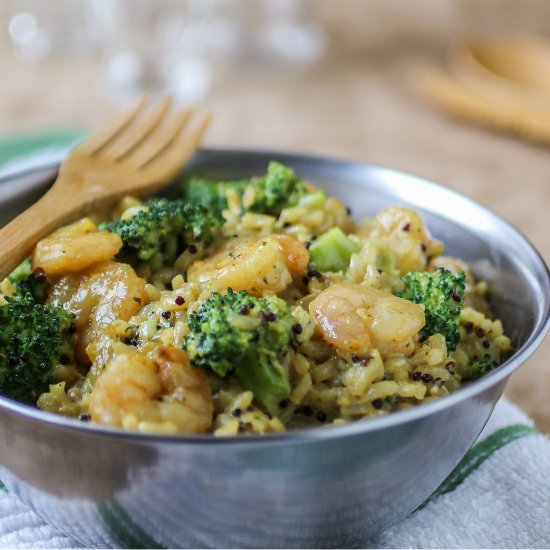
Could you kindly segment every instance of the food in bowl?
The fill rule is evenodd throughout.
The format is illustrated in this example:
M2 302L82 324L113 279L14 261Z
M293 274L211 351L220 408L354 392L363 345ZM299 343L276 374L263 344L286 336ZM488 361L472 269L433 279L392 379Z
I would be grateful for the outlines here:
M291 168L271 161L264 176L229 182L189 179L176 199L157 198L144 202L128 196L111 212L99 213L62 228L38 242L31 257L0 284L5 303L0 309L3 318L0 393L44 410L126 430L165 433L252 434L341 423L391 413L442 397L495 368L512 349L499 319L493 319L486 297L487 283L477 281L468 265L459 259L443 256L443 244L431 236L417 211L390 205L372 218L354 222L346 205L297 177Z

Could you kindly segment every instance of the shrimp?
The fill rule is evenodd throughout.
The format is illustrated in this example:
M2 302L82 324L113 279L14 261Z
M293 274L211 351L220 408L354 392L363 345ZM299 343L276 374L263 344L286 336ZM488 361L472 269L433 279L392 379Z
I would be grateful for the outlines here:
M61 228L38 242L32 256L32 269L41 268L48 277L56 277L69 272L81 271L98 262L110 259L119 252L123 244L119 235L105 231L99 232L96 225L87 217L75 223Z
M101 332L118 319L127 320L138 312L144 299L145 280L138 277L132 267L126 264L110 261L106 261L95 265L82 272L65 275L52 286L47 302L52 305L61 306L75 314L77 331L76 358L80 364L88 365L93 358L89 345L98 338Z
M387 239L391 252L397 257L396 266L402 274L412 271L423 271L432 258L440 255L443 251L443 244L439 241L433 239L430 235L418 213L408 208L391 206L380 211L368 227L368 236L374 238L382 237Z
M303 244L293 237L285 235L271 235L263 237L238 237L227 242L211 257L203 261L197 261L190 268L188 272L188 281L193 282L209 282L215 290L223 290L230 287L234 290L245 290L255 296L261 296L264 292L275 293L282 291L290 284L293 275L300 275L305 274L309 260L309 253Z
M361 355L375 348L384 357L394 354L410 355L414 352L418 333L425 323L425 317L422 307L407 300L399 298L388 292L359 284L346 283L332 285L318 295L310 304L309 310L321 332L324 339L341 351Z
M310 255L308 249L294 237L287 235L279 234L281 235L272 235L278 240L280 248L285 257L285 264L292 275L300 276L305 275L309 263Z
M93 421L103 425L145 432L184 433L203 433L210 427L214 410L210 387L204 374L198 369L189 365L188 357L184 351L172 346L158 346L149 357L131 348L117 354L108 362L96 381L90 396L88 413Z

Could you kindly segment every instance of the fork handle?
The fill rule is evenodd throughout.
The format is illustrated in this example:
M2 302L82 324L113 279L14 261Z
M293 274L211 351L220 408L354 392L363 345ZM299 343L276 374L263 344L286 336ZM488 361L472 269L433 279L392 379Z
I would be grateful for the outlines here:
M0 230L0 281L8 275L24 260L29 256L37 241L49 234L60 226L79 218L85 204L77 205L82 202L82 198L72 194L70 190L53 185L44 196Z

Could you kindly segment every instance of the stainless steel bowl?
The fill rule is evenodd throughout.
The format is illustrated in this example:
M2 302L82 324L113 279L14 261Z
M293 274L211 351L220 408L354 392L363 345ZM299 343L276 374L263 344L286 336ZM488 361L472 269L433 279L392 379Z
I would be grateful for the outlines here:
M413 176L370 165L313 157L267 152L204 150L197 154L187 171L213 178L237 178L263 172L268 161L275 158L295 168L298 174L344 200L358 217L372 214L389 204L405 204L421 212L433 234L445 242L447 252L470 261L476 272L490 282L493 307L518 348L513 357L489 375L445 398L414 409L338 427L297 431L277 435L232 439L207 436L175 437L137 435L99 428L44 413L0 397L0 480L49 523L86 545L226 547L339 547L364 546L373 535L411 512L433 492L466 453L486 423L510 376L536 348L549 328L550 282L547 267L529 242L512 227L485 208L449 190ZM26 193L37 192L51 181L51 172L35 173ZM0 205L0 220L12 217L15 203L7 201ZM30 197L18 198L18 208Z

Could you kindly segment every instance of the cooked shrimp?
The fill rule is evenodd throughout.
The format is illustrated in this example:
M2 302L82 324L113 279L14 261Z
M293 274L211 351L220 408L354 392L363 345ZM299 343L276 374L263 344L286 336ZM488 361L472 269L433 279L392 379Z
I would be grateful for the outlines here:
M443 250L443 244L439 241L432 239L419 214L408 208L392 206L381 211L368 226L368 236L387 238L391 251L396 257L396 266L402 274L412 271L420 271L425 269L430 259L440 255Z
M293 237L282 235L272 235L259 238L253 237L238 237L227 242L211 257L204 261L197 261L190 268L188 272L188 281L193 282L210 282L214 290L220 290L228 288L235 290L245 290L254 296L261 296L264 292L276 293L285 289L291 281L291 274L305 274L309 260L309 253L303 244Z
M306 247L295 238L287 235L273 235L279 241L279 245L285 257L285 264L292 275L304 275L306 272L310 257L309 252Z
M75 222L61 227L56 230L49 235L48 238L69 237L75 237L85 235L91 233L95 233L99 231L97 226L90 218L86 217Z
M425 323L424 311L420 306L409 301L399 298L388 292L363 285L347 283L348 284L334 284L319 294L310 304L309 311L320 329L324 339L342 351L360 355L377 348L382 357L397 354L411 355L414 351L418 333Z
M95 265L84 271L67 275L58 280L52 287L48 299L48 303L63 307L76 315L76 324L78 336L76 348L76 359L82 364L89 364L92 359L86 349L89 344L98 337L101 330L109 326L117 319L126 320L137 313L143 301L144 295L145 280L138 277L132 267L126 264L110 261L106 261Z
M187 355L180 348L160 346L148 357L131 348L114 356L107 364L95 383L90 398L88 411L93 421L103 425L145 432L188 433L200 433L206 431L212 422L213 406L210 388L207 379L200 370L189 365Z
M48 237L40 240L36 246L32 256L32 269L42 268L48 277L55 277L70 272L83 270L95 263L109 259L118 253L123 244L119 235L105 231L99 232L93 222L87 217L78 222L59 229Z

